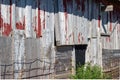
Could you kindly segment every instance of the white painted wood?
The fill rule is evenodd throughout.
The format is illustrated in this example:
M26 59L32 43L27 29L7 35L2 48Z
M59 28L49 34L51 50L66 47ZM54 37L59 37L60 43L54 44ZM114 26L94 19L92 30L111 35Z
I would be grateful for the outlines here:
M76 65L75 52L75 47L73 45L72 57L72 75L75 75L76 73Z
M25 12L26 10L25 15L26 20L25 18L26 21L25 26L26 26L25 29L26 38L32 37L31 34L32 25L31 21L32 19L32 14L31 16L32 12L32 5L31 7L32 1L28 0L26 0L26 7Z

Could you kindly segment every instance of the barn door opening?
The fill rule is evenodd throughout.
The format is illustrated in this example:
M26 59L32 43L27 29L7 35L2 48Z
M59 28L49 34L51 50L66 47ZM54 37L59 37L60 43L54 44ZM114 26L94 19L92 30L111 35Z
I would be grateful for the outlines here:
M76 66L79 65L84 65L85 63L85 54L87 46L88 45L76 45L75 48L75 54L76 62Z

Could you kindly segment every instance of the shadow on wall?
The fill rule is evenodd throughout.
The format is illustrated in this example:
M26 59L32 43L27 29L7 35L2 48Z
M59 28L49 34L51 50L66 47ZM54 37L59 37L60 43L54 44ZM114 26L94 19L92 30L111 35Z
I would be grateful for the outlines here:
M75 56L76 62L76 66L79 65L84 65L85 63L85 54L87 47L87 45L76 45L75 48Z

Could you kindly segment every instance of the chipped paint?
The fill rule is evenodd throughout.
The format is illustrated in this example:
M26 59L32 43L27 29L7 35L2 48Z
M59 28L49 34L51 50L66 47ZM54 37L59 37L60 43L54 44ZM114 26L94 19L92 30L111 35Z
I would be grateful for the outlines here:
M109 31L112 32L112 13L110 11L109 15L110 19L110 26Z
M106 30L111 32L113 28L114 24L113 23L113 16L119 14L119 10L118 12L116 8L112 14L110 11L110 14L104 18L106 22L108 22L107 19L111 22L109 23L102 23L102 17L99 12L100 12L98 8L100 8L95 4L99 2L93 1L92 2L85 0L58 0L59 3L58 4L56 8L60 8L57 10L59 11L58 16L58 18L61 18L57 25L59 26L60 33L56 33L60 35L59 41L60 39L60 45L66 45L83 44L87 44L88 42L87 38L89 34L89 30L88 26L92 26L92 30L90 35L92 35L92 37L97 36L99 33L100 32L96 30L99 28L100 31L104 32L103 25L104 25ZM3 15L3 12L0 13L0 25L1 33L6 36L9 36L11 33L13 29L11 25L15 24L16 29L13 30L24 30L26 38L32 37L37 38L41 38L45 34L52 30L55 30L48 27L50 26L49 21L50 20L54 22L54 18L50 19L49 14L54 16L54 8L50 8L46 5L47 3L46 1L42 0L31 1L26 3L25 2L24 4L25 0L16 1L16 5L15 10L16 8L16 13L12 13L13 9L11 3L13 2L13 0L9 0L11 1L6 3L6 4L10 4L11 6L4 5L1 5L3 10L4 6L7 12L8 9L8 11L6 15ZM31 9L27 8L26 7L27 4L32 5ZM17 17L14 23L12 22L14 15ZM31 15L33 17L31 18L27 18ZM94 13L93 9L97 11ZM117 16L117 19L119 19L119 16ZM27 13L31 14L28 16ZM88 24L91 22L92 25ZM119 28L118 30L117 29L119 35ZM91 17L91 21L89 20ZM29 20L30 19L31 19L33 20ZM105 3L104 1L103 3ZM30 21L30 23L28 22ZM97 25L98 27L96 27ZM89 7L90 6L92 7ZM6 16L7 15L9 16ZM7 17L9 18L6 18ZM27 36L28 35L30 36Z
M3 28L4 29L2 33L3 35L8 36L9 36L10 32L11 34L12 29L10 24L6 23L2 24L4 25Z
M98 19L98 26L100 29L101 24L100 26L101 22L100 19L101 21L101 16L99 14Z
M12 19L12 17L11 13L12 15L12 10L11 6L12 6L11 0L10 0L10 4L9 11L10 14L9 23L4 22L4 21L1 14L2 11L0 11L0 28L2 31L2 35L7 36L9 36L12 30L12 26L11 28L12 22L11 23ZM1 10L1 9L0 8L0 10Z
M29 57L30 61L32 58L33 60L37 58L43 59L43 61L52 61L54 64L54 59L51 59L51 55L53 58L55 54L54 47L54 9L53 0L50 0L49 2L46 0L0 0L0 36L5 37L3 36L12 38L12 54L11 52L12 57L12 61L17 61L21 62L24 61L26 62L28 58L26 55L26 54L31 55L36 54L35 58L34 56ZM23 65L21 64L16 64L14 65L13 66L15 71L17 70L22 71ZM19 73L15 73L12 75L14 75L13 77L17 79L17 77L18 79L20 74ZM27 46L26 45L26 40L27 38L30 45L30 46ZM33 42L29 42L32 38ZM51 72L55 71L53 70L49 71ZM48 71L44 71L45 74ZM26 75L27 74L24 74L24 78ZM47 67L49 66L45 64ZM31 46L32 45L34 47L31 47ZM27 51L29 52L26 52Z
M24 30L25 28L25 18L24 16L23 22L16 22L16 28L20 30Z
M40 0L38 0L38 23L37 32L37 36L38 38L42 36L41 29L41 19L40 14L41 16L40 11Z
M2 34L6 36L10 36L8 35L10 34L12 30L11 26L11 22L10 24L6 23L4 23L2 18L0 16L0 29L2 29Z
M13 44L12 48L13 52L13 56L15 56L13 60L21 60L28 57L25 56L27 51L28 56L30 56L29 58L35 57L34 58L40 57L41 58L46 58L45 61L54 61L50 59L51 56L55 56L55 48L54 44L55 40L58 40L59 46L66 45L84 45L84 44L88 45L88 50L91 58L98 59L92 63L95 63L102 58L97 58L98 54L102 53L101 48L108 49L118 49L120 48L120 44L116 44L120 42L120 23L119 21L114 31L113 29L120 17L119 16L120 12L119 9L115 9L115 11L114 12L107 15L103 13L101 16L100 12L99 9L100 5L98 3L96 4L95 0L56 0L59 2L58 3L54 5L54 0L49 0L49 2L46 0L1 0L0 11L0 30L1 36L8 36L13 38ZM99 35L102 33L109 33L110 31L110 37L102 36ZM55 30L54 28L56 27L55 24L57 25L57 31L60 31L54 34ZM19 65L20 69L22 68L22 65ZM15 66L16 71L19 68ZM25 45L28 41L27 48ZM57 11L53 11L56 9L57 7ZM25 39L29 40L25 42ZM12 34L11 33L13 29L13 34ZM53 39L56 38L56 35L58 39ZM11 37L10 34L13 35ZM102 17L103 14L104 17ZM90 35L90 37L87 36ZM107 2L102 2L105 3Z

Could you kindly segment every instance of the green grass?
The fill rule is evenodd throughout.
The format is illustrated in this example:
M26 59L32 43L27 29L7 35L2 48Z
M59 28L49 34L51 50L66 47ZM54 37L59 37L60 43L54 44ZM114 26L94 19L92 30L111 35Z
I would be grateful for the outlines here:
M96 65L92 66L89 64L85 64L87 65L79 66L77 67L76 71L76 75L74 75L73 74L72 79L109 79L111 78L107 75L103 74L100 67Z

